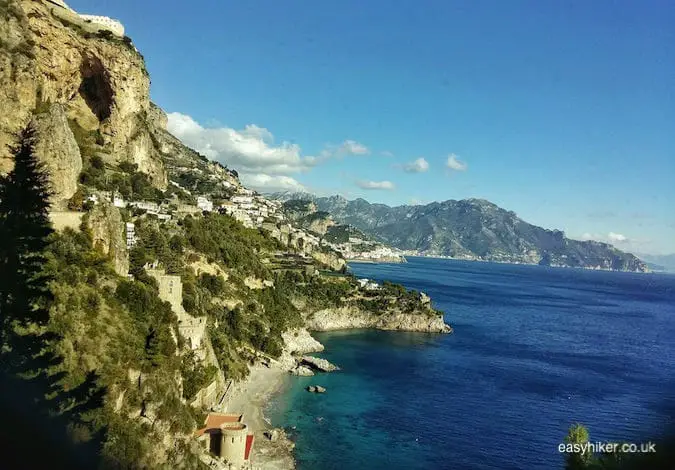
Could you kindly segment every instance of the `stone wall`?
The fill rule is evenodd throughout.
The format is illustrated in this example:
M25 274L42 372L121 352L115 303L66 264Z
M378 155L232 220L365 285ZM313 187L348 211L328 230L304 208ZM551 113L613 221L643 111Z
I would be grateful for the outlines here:
M194 317L186 312L182 305L182 282L180 276L166 274L164 270L152 269L147 269L148 274L154 278L158 284L160 299L170 303L172 309L177 316L179 332L186 342L189 349L194 350L202 350L206 330L207 322L205 317Z
M66 228L70 228L79 232L84 213L83 212L63 211L53 211L49 213L49 218L55 230L60 231Z

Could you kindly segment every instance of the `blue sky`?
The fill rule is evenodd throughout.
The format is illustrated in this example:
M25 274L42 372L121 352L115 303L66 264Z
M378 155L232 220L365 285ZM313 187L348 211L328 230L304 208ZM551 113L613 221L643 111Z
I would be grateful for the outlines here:
M152 99L170 114L171 130L190 145L240 171L243 181L260 189L305 188L324 194L338 193L393 205L473 197L486 198L539 226L564 229L569 237L602 239L628 250L655 253L675 252L675 5L669 1L425 1L272 1L228 2L194 0L190 2L121 0L95 1L73 0L68 3L79 12L109 15L120 20L146 59L152 79Z

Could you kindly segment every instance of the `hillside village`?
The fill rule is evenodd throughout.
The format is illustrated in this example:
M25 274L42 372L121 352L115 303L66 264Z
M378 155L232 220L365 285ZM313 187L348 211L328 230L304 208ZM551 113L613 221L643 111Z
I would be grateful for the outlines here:
M453 331L423 293L405 290L402 286L356 278L347 272L345 256L382 258L390 252L354 233L344 239L333 230L316 230L323 222L310 226L290 215L282 203L242 186L237 172L190 149L167 131L167 115L149 100L150 79L142 56L116 23L97 16L83 17L59 0L0 0L0 14L8 18L0 47L0 59L12 67L0 69L0 106L8 111L0 122L0 175L13 172L17 154L6 150L20 142L41 164L49 181L49 220L53 229L43 256L49 275L48 316L30 329L41 349L54 356L54 364L40 371L48 377L50 400L26 398L45 420L59 416L59 429L87 468L254 468L267 451L280 452L288 460L292 443L258 423L230 402L255 368L308 375L308 352L322 349L308 332L354 328L448 333ZM14 355L0 364L21 363L28 356ZM54 335L48 342L41 336L46 330Z
M351 225L340 224L336 223L328 212L319 211L316 206L311 200L299 198L284 200L281 210L286 217L307 232L318 238L321 245L341 254L346 260L368 262L388 262L392 263L405 262L402 251L387 246L373 239ZM275 202L281 201L279 194L271 195Z

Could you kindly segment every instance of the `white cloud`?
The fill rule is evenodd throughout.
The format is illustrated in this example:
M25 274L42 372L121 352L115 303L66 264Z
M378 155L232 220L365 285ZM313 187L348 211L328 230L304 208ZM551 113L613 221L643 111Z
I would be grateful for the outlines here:
M320 160L324 160L335 157L340 158L346 156L358 156L370 154L370 150L364 145L353 140L346 140L338 145L328 145L320 152Z
M226 127L214 128L204 128L189 116L177 112L168 114L168 130L186 144L211 159L218 161L244 173L288 174L307 171L318 162L315 157L301 155L301 150L298 145L287 142L283 142L277 145L271 132L265 128L254 125L247 125L243 130L237 130Z
M385 150L380 152L380 155L385 157L390 158L394 157L394 154L392 152Z
M349 155L365 155L370 153L369 149L364 145L352 140L346 140L340 145L339 149L341 153Z
M241 179L245 186L253 188L262 192L289 191L297 192L298 191L306 191L306 188L300 183L292 177L281 175L272 175L262 174L241 174Z
M611 232L610 231L607 237L609 241L616 243L620 243L627 242L628 238L622 234Z
M586 232L581 235L580 239L585 241L589 240L593 240L612 244L617 243L628 243L632 241L629 238L622 234L613 232L609 232L607 235L597 234Z
M355 183L361 188L368 190L391 190L395 189L395 185L389 181L376 181L360 180Z
M450 154L447 159L446 166L450 169L456 171L464 171L469 167L466 163L460 160L459 160L458 156L454 154Z
M403 170L408 173L420 173L428 171L429 167L429 163L423 158L419 158L402 166Z

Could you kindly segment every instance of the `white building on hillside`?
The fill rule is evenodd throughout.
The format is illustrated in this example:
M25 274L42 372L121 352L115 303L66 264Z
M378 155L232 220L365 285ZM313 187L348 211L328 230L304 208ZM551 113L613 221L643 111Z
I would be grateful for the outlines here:
M85 21L102 27L103 29L111 31L114 34L118 36L123 37L125 32L124 26L118 21L111 18L105 16L93 15L88 15L80 14L79 16Z
M126 241L127 249L131 249L135 244L136 243L135 232L135 225L132 223L128 222L127 224L126 222Z
M113 204L114 206L119 208L123 208L127 206L127 202L120 196L116 194L114 195L113 196Z
M197 205L202 211L206 211L210 212L213 211L213 203L205 197L201 196L197 196Z

